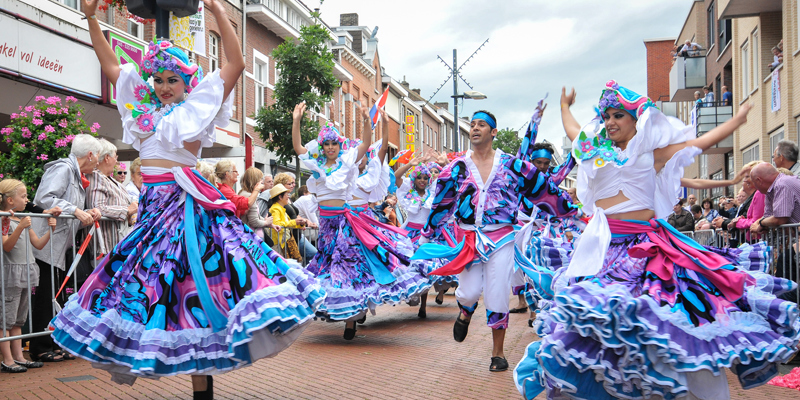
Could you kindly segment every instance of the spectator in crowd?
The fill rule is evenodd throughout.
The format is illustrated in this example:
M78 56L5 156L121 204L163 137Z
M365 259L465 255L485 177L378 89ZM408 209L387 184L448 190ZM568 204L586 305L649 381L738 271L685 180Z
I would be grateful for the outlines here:
M299 211L299 216L309 221L310 221L310 226L319 226L319 210L318 203L315 196L311 194L306 185L303 185L298 188L298 193L299 197L292 203ZM309 242L316 242L319 233L315 230L306 229L303 234Z
M732 104L732 94L729 90L727 86L722 86L721 91L722 89L722 98L721 98L723 107L724 106L731 106Z
M742 189L737 196L737 201L738 207L734 216L729 218L720 217L714 220L712 224L715 228L733 232L737 230L737 223L740 218L747 218L749 210L756 192L755 188L750 179L750 169L762 161L751 161L743 167L737 175L742 177ZM760 209L763 211L763 201ZM754 210L759 209L757 206ZM749 224L746 228L749 229Z
M703 208L699 205L693 205L691 208L691 213L692 213L695 225L695 231L701 230L710 229L711 226L709 222L704 218L703 213Z
M707 220L710 223L716 218L720 216L719 212L713 208L713 201L711 198L707 198L702 201L701 207L702 205L703 218Z
M753 183L758 191L765 195L765 208L763 217L752 224L750 231L757 234L762 233L767 229L786 224L795 224L800 222L800 180L793 176L781 174L771 164L763 163L754 167L751 173ZM781 243L774 250L779 254L776 263L775 276L797 280L795 273L795 252L792 246L779 247L785 245ZM778 297L786 300L797 301L797 291L791 291Z
M301 229L292 229L291 233L295 240L298 244L303 257L310 260L317 253L317 249L305 238ZM293 173L285 172L277 174L274 178L274 185L282 184L289 192L289 197L293 193L296 187L296 178ZM292 204L291 197L285 206L289 219L296 219L299 215L299 209ZM314 228L318 228L318 225L314 224L308 224L307 227Z
M293 236L287 233L292 229L299 229L307 225L307 220L301 217L292 218L288 215L286 205L288 205L290 200L290 191L282 184L276 183L270 191L270 206L269 210L273 218L273 223L282 228L280 232L273 232L273 242L280 247L281 253L287 258L292 258L302 263L303 260L298 244Z
M268 231L273 227L273 219L271 215L263 218L259 215L257 203L252 203L246 213L241 220L252 229L260 238L264 239L271 248L274 244ZM238 194L241 196L249 199L255 190L258 184L263 181L263 172L256 167L250 167L245 172L241 180L242 189Z
M719 206L719 217L726 218L730 219L736 216L738 207L734 198L728 197L724 197L720 199ZM712 224L713 226L713 219Z
M673 213L668 218L668 223L673 226L677 230L683 232L694 231L694 220L692 214L684 208L686 201L687 200L681 197L673 208Z
M195 168L200 174L204 178L211 184L216 186L217 181L215 175L215 166L207 162L202 161L198 161Z
M33 296L32 312L33 316L32 325L33 332L45 331L53 317L53 302L51 288L63 280L67 256L75 235L81 226L89 226L102 215L98 209L84 209L86 198L86 188L90 185L84 174L91 174L97 165L101 146L99 140L87 134L78 134L72 141L70 155L66 158L56 160L45 164L41 182L34 199L34 203L44 208L52 208L58 206L64 214L73 215L76 219L59 219L50 239L50 245L41 250L32 249L40 270L39 289ZM54 362L75 358L57 347L50 336L40 336L29 339L29 353L34 361ZM50 228L46 219L38 217L31 222L37 237L43 237ZM59 300L63 303L66 299L62 296ZM54 267L51 275L51 266Z
M567 189L567 192L569 195L574 205L581 206L581 203L577 195L577 189L574 187ZM685 203L685 198L682 203L682 204Z
M695 91L694 93L694 97L695 107L703 107L703 102L702 93L699 91Z
M396 213L395 209L397 206L397 198L395 194L388 194L380 205L373 207L373 211L376 215L380 222L387 223L394 226L400 226Z
M127 234L129 226L134 224L137 216L138 202L131 202L130 197L123 185L113 177L117 160L117 148L111 143L104 139L100 139L100 150L98 156L99 162L96 169L87 176L90 183L87 189L86 208L98 209L103 217L111 219L100 221L100 228L103 239L97 243L98 247L94 248L96 254L108 254Z
M39 269L32 252L33 247L43 249L50 237L51 230L47 230L43 237L39 238L31 228L31 217L3 217L2 239L3 249L3 291L4 297L0 299L0 306L3 310L4 326L3 336L20 336L29 313L29 291L38 285ZM21 338L11 341L0 342L0 354L3 360L0 366L1 372L18 373L26 372L30 368L42 368L44 363L37 361L29 362L24 358ZM4 179L0 184L0 210L11 213L24 211L28 203L27 190L23 182L13 179ZM56 218L48 218L48 223L52 230L56 225Z
M704 86L703 89L704 96L703 99L703 103L705 107L710 107L714 106L715 100L715 95L713 91L711 91L709 86Z
M783 63L783 55L781 50L776 46L772 48L773 60L773 62L768 64L769 71L773 71L776 67L782 63Z
M696 203L696 195L692 194L689 194L686 200L685 206L684 207L687 211L691 211L691 207L695 205Z
M258 197L257 204L260 217L265 218L269 213L269 193L274 185L273 175L269 174L265 174L263 180L264 185L264 189Z
M776 168L784 168L788 169L796 176L800 176L800 163L798 163L798 151L799 153L798 145L792 141L784 139L778 142L772 156L773 163Z
M678 53L681 56L685 58L688 57L692 57L699 56L702 48L698 43L691 42L690 40L686 40L681 48Z
M129 169L130 175L130 180L125 187L131 201L138 203L140 195L143 179L141 171L141 160L138 156L131 164Z
M217 181L217 186L221 193L236 206L236 214L240 219L246 214L250 207L255 204L258 195L263 187L263 182L258 182L254 188L252 193L247 197L237 195L232 188L237 184L239 174L236 166L229 160L221 160L216 164L215 171L215 177Z
M114 167L112 177L119 183L124 185L128 172L126 165L123 163L117 162Z

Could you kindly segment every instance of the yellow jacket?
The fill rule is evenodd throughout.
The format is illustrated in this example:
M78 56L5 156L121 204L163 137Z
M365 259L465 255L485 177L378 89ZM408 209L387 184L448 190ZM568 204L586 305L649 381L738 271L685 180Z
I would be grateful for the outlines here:
M277 203L275 203L268 209L273 219L273 224L282 227L281 232L276 232L272 229L272 237L274 242L279 244L281 248L285 248L286 241L291 237L289 228L298 228L300 227L295 220L289 218L283 206Z

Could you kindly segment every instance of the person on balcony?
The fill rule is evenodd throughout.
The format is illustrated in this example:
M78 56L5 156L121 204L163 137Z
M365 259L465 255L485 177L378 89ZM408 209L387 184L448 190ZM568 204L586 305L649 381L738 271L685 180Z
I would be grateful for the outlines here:
M700 55L700 51L703 48L697 43L691 42L690 40L686 40L684 44L681 48L678 53L681 56L685 58L690 57L695 57Z
M772 71L778 66L783 63L783 55L781 50L776 46L772 48L773 60L773 62L768 64L768 67L770 71Z
M704 96L703 97L703 106L706 107L713 107L715 104L715 95L713 91L711 91L709 86L704 86L703 89Z
M722 89L722 105L725 106L731 106L732 102L732 92L730 92L727 86L722 86L721 91Z
M778 142L772 156L773 163L776 168L785 168L791 171L796 176L800 176L800 163L798 163L799 149L797 143L785 139Z

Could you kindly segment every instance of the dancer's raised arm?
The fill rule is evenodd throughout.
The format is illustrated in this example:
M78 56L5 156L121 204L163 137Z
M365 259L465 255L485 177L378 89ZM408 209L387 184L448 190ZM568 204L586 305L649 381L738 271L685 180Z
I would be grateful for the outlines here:
M570 106L575 103L576 95L574 88L571 89L569 93L566 92L566 88L562 86L562 91L560 103L563 127L570 141L574 141L580 133L581 127L580 125L571 113Z
M99 0L86 0L83 5L84 14L88 22L89 31L92 44L101 66L103 72L112 84L116 85L120 72L120 67L112 48L104 36L95 15Z
M245 64L241 50L241 46L236 33L228 18L222 2L218 0L203 0L206 8L212 12L217 22L223 47L227 61L220 71L220 76L224 82L224 98L227 98L235 86L245 68Z
M388 151L388 117L384 109L380 108L379 111L381 115L381 118L383 122L381 125L381 133L382 139L381 146L377 155L379 160L383 162Z
M306 105L305 100L295 106L292 114L293 118L292 133L292 139L293 147L298 156L302 155L307 153L307 149L303 146L302 141L300 127L302 118L304 114L306 109Z
M362 142L358 148L358 152L356 160L360 160L367 152L372 143L372 131L371 120L369 114L369 110L364 102L362 102L359 107L360 113L364 121L361 138Z
M395 177L396 179L401 181L402 182L403 177L411 168L416 166L420 164L421 159L419 158L414 158L414 159L400 167L395 172Z

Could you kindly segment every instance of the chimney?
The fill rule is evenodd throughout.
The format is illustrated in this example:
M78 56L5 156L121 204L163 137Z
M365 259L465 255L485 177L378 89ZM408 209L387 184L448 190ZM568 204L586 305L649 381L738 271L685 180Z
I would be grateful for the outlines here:
M450 111L449 110L449 103L447 102L438 102L434 103L435 106L442 109Z
M411 91L415 93L420 96L421 96L421 90L419 89L411 89Z
M357 13L347 13L343 14L340 14L340 26L359 26L359 18Z

